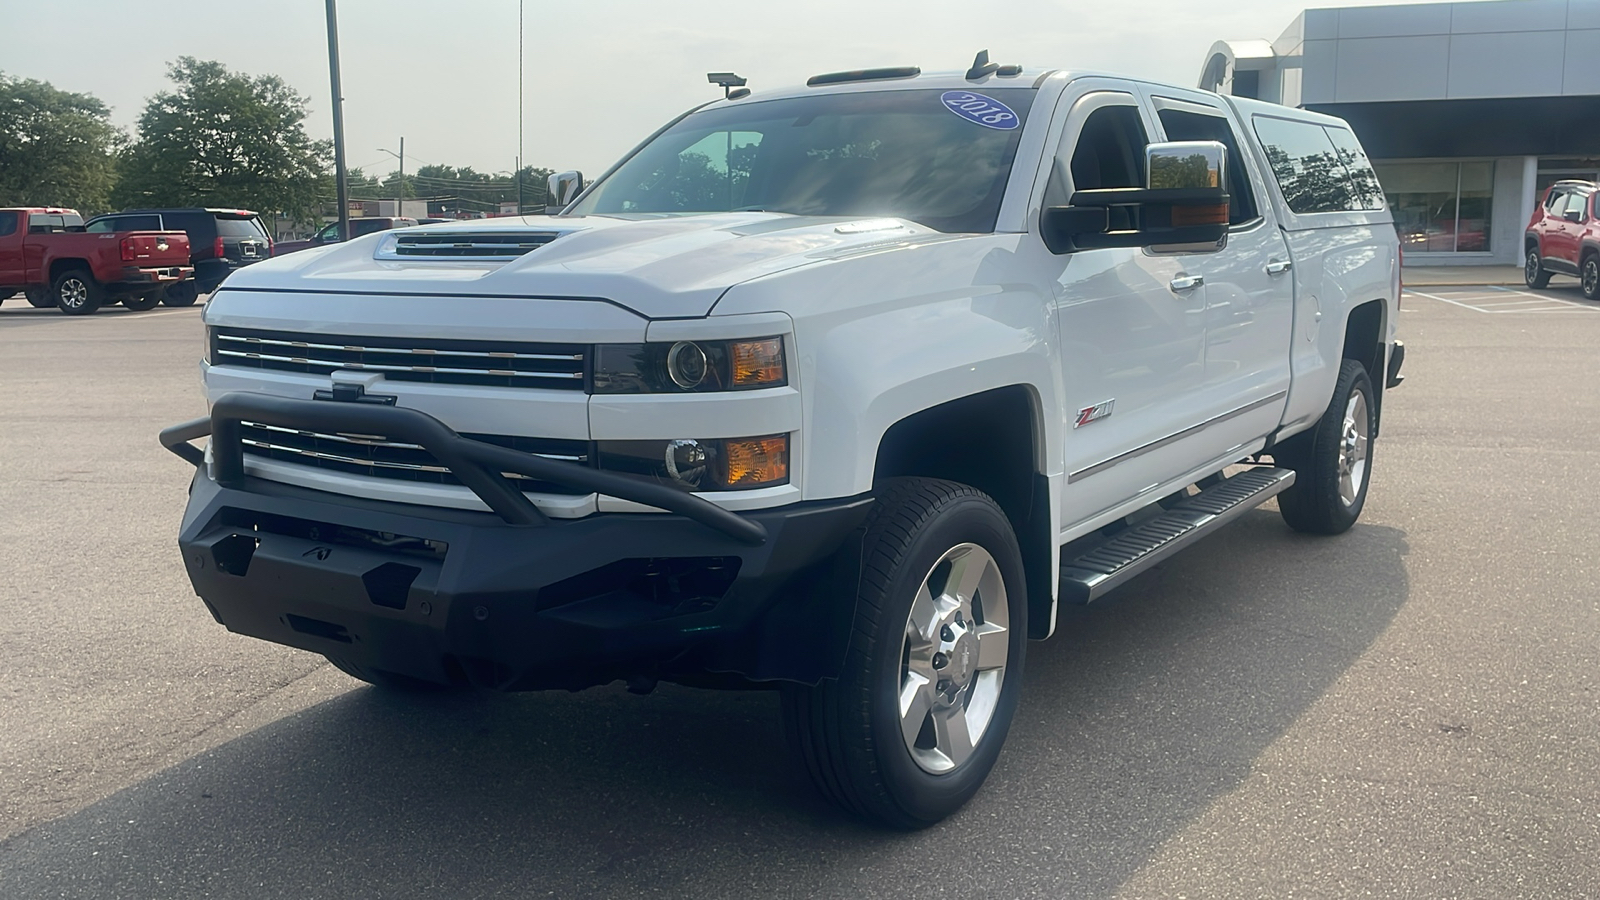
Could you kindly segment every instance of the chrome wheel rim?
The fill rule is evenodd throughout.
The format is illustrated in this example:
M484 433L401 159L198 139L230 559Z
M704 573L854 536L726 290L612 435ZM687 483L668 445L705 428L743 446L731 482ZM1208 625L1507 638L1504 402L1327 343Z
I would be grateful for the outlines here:
M62 303L71 308L80 308L87 302L87 287L83 282L77 279L70 279L63 282L60 289L60 298Z
M1525 262L1525 280L1527 284L1532 285L1537 279L1540 272L1541 265L1539 255L1536 251L1530 251Z
M1582 279L1582 291L1589 296L1594 296L1597 291L1597 285L1600 285L1600 261L1592 258L1584 264Z
M1353 393L1346 407L1339 449L1338 467L1340 499L1346 507L1354 505L1362 487L1366 473L1369 442L1369 421L1367 401L1364 394L1358 391Z
M907 618L901 656L898 704L903 742L915 763L933 775L952 771L971 757L993 719L1005 674L1010 640L1007 593L998 564L990 553L976 544L963 543L945 552L922 581Z

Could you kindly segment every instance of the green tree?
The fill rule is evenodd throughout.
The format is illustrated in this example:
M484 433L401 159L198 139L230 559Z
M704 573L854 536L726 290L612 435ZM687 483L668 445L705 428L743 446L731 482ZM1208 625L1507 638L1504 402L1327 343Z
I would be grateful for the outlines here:
M314 221L321 215L321 199L334 193L326 162L331 153L329 142L311 140L304 128L307 99L276 76L252 76L227 70L221 63L184 56L168 67L175 89L152 96L138 121L139 140L122 153L122 177L113 197L122 206L235 206L286 214L298 221Z
M88 215L107 210L116 176L115 153L126 137L108 121L109 109L93 95L64 92L43 81L11 78L0 71L0 206L54 205L75 208Z

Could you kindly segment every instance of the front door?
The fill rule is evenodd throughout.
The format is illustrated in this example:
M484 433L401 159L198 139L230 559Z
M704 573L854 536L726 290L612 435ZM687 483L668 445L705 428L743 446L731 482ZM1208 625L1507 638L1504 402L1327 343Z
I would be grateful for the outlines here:
M1206 293L1190 272L1199 254L1154 254L1139 248L1092 249L1052 256L1037 234L1037 223L1022 252L1034 255L1054 290L1062 371L1066 485L1061 521L1068 532L1137 497L1152 499L1158 485L1183 475L1195 462L1193 435L1197 397L1204 388ZM1045 179L1043 205L1065 205L1073 190L1144 186L1145 150L1153 130L1147 111L1135 95L1086 78L1071 85L1057 110L1058 144ZM1132 223L1112 221L1114 230Z
M1244 138L1215 99L1204 93L1152 87L1150 99L1166 141L1217 141L1227 146L1227 187L1230 197L1230 225L1225 252L1197 255L1188 262L1193 274L1204 278L1206 335L1204 389L1198 400L1205 428L1200 440L1206 457L1233 452L1275 429L1285 407L1290 380L1290 353L1293 331L1294 278L1287 245L1267 197L1257 197L1253 185L1262 183L1263 173L1254 171L1255 162L1242 151Z

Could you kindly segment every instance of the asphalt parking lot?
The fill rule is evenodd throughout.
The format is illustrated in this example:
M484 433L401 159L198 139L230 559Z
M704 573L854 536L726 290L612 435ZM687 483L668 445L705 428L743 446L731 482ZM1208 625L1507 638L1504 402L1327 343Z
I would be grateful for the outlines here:
M954 819L920 834L888 834L853 824L816 800L785 758L772 694L703 692L669 686L640 698L613 687L576 694L401 698L360 686L314 656L227 634L192 595L174 550L189 468L154 442L159 427L204 413L196 370L202 342L198 308L72 318L6 303L0 315L0 715L0 898L171 898L562 897L1589 898L1600 896L1600 439L1600 310L1564 279L1547 292L1453 286L1407 294L1401 316L1408 381L1387 396L1371 496L1359 526L1334 540L1290 533L1270 504L1092 606L1068 611L1055 639L1030 645L1026 691L1004 755L984 791Z

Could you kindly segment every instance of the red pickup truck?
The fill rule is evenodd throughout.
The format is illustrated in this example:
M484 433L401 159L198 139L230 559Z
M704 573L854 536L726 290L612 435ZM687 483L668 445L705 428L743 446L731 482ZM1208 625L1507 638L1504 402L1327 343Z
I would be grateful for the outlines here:
M0 301L21 291L34 307L56 306L64 313L75 315L91 314L105 304L120 302L130 310L147 310L159 303L164 289L192 275L188 236L182 231L135 231L86 234L82 218L75 210L59 208L0 208Z

